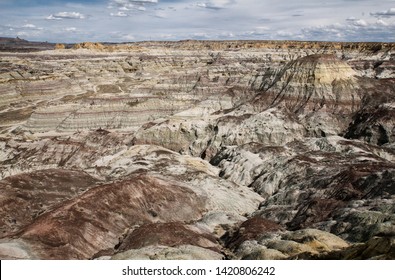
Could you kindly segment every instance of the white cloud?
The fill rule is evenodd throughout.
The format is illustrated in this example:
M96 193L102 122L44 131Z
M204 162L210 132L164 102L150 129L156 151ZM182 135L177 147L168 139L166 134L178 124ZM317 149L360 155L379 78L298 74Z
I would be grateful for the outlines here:
M22 26L22 28L33 29L37 29L37 27L33 24L26 24Z
M157 4L158 2L158 0L111 0L110 2L117 5L123 6L129 4L139 5L150 4Z
M85 15L78 12L60 12L58 13L49 15L51 16L46 17L46 19L50 20L54 20L71 19L85 19L86 17Z
M177 35L176 34L166 33L162 33L164 34L159 34L157 35L159 39L160 38L162 40L173 40L177 38Z
M116 12L118 13L110 13L111 16L116 17L126 17L129 15L124 12L120 11Z
M0 25L0 36L9 37L13 37L18 36L22 38L27 38L38 39L48 30L45 30L41 27L37 27L37 26L31 23L27 23L23 25Z
M116 12L110 13L111 16L116 17L126 17L130 16L135 12L143 12L147 10L146 6L151 6L156 5L160 2L157 0L111 0L109 3L108 8L111 9L115 8L119 10Z
M13 25L1 26L2 29L7 29L11 31L16 30L20 31L18 32L31 31L40 31L45 30L41 27L37 27L36 25L29 23L27 23L21 26L19 25Z
M165 11L160 10L156 11L153 15L154 17L163 19L164 18L168 18L168 15Z
M76 32L77 30L77 28L73 27L67 27L63 29L65 30L63 31L70 32Z
M198 32L194 33L190 36L194 39L208 39L210 38L209 34L202 32Z
M24 37L29 36L29 33L28 33L24 31L19 31L15 34L19 37Z
M381 19L378 19L376 22L377 25L386 26L388 26L388 23Z
M153 5L158 4L158 0L111 0L108 7L113 8L115 7L124 10L133 10L138 8L139 7L149 5Z
M382 21L370 22L362 21L358 19L347 19L345 24L337 24L322 26L320 26L302 29L300 36L307 40L325 40L329 41L333 40L352 41L395 41L395 33L392 31L395 30L395 24L389 24Z
M235 3L235 1L233 0L212 0L210 1L204 2L200 2L196 3L196 6L202 8L212 9L217 10L225 8L230 5Z
M351 24L355 26L367 26L368 24L365 20L359 19L352 17L345 20L347 21Z
M132 34L129 34L121 36L121 39L127 41L133 41L135 40L135 36L132 35Z
M285 37L287 38L294 37L295 35L294 33L290 31L281 30L276 33L276 34L281 37Z
M373 16L380 17L386 17L395 16L395 8L392 8L388 9L389 10L373 13L369 13Z

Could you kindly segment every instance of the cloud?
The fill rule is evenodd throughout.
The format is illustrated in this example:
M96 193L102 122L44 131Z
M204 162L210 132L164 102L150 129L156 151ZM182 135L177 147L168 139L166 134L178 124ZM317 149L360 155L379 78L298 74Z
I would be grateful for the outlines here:
M134 41L135 39L135 37L131 34L128 34L121 36L121 39L127 41Z
M126 13L122 11L118 11L117 13L110 13L111 16L116 17L126 17L129 15L127 14Z
M374 13L370 13L370 15L377 17L388 17L395 16L395 8L392 8L388 9L389 10Z
M168 14L166 12L162 11L159 10L158 12L157 10L153 16L157 18L162 18L160 19L168 18Z
M197 32L192 34L191 33L191 37L192 39L201 40L210 39L210 35L206 33L202 32Z
M314 40L337 41L335 40L348 41L395 41L395 35L393 31L395 29L395 24L389 24L379 20L375 22L368 22L353 18L346 19L346 24L336 24L320 26L302 29L301 33L295 36L305 40Z
M78 31L77 28L73 27L68 27L64 28L64 31L69 32L74 32Z
M235 1L233 0L210 0L212 1L204 2L200 2L196 3L196 6L202 8L217 10L223 9L230 5L235 3Z
M26 24L21 27L23 29L40 30L43 30L43 28L39 27L37 27L33 24Z
M110 0L109 5L110 8L114 8L114 7L118 8L122 10L133 10L139 7L145 6L148 5L154 5L158 4L159 1L157 0Z
M36 25L29 23L26 24L22 25L23 26L17 25L10 25L0 26L1 27L0 29L7 30L16 30L21 32L28 31L41 31L45 29L41 27L37 27Z
M347 21L351 24L355 26L367 26L368 24L365 20L359 19L352 17L345 20Z
M276 34L278 36L282 38L290 38L295 37L296 34L294 32L285 30L279 30L281 31L277 31Z
M85 19L86 17L85 15L78 12L60 12L58 13L49 15L51 16L46 17L46 19L51 20L55 20L72 19Z
M112 0L109 2L113 2L111 3L122 6L130 4L135 5L155 4L156 4L160 1L156 0Z
M202 8L212 9L217 10L222 9L222 7L213 6L208 3L197 3L196 6Z
M383 20L382 19L378 19L376 22L377 25L386 26L390 25L389 24Z
M117 17L126 17L130 16L135 12L144 12L147 10L146 6L151 6L156 5L160 2L157 0L110 0L108 7L110 9L114 9L114 8L118 9L118 12L110 13L110 16Z
M20 36L18 37L29 38L39 38L48 30L45 30L41 27L37 27L36 25L29 23L27 23L23 25L0 25L0 36L11 37Z

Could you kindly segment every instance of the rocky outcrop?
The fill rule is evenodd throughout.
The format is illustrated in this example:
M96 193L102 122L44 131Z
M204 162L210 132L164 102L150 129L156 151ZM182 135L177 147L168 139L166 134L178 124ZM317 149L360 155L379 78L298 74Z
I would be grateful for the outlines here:
M240 184L248 185L263 196L265 200L255 214L264 218L271 219L291 230L314 227L324 229L351 241L365 241L377 234L393 232L392 198L394 189L393 183L394 169L394 154L392 150L385 150L379 147L343 139L338 136L318 139L312 139L303 143L298 141L288 144L283 147L269 147L257 144L225 149L211 160L212 164L217 165L221 168L221 176Z
M390 144L394 143L395 123L394 125L395 115L395 103L386 103L373 108L368 108L361 111L354 117L354 121L349 127L345 135L345 137L353 139L357 139L362 140L369 143L380 145Z
M20 136L15 135L15 138L4 138L1 143L2 151L1 155L2 169L0 169L0 178L20 173L52 168L59 168L93 170L90 174L97 175L96 169L93 163L106 155L111 155L127 148L128 143L131 142L131 138L122 134L112 133L108 131L99 129L95 131L76 133L70 136L60 136L62 135L40 138L38 138L33 135L24 133Z
M261 79L261 82L255 81L256 86L265 92L258 100L268 107L283 104L292 111L298 114L313 112L321 110L327 112L339 114L343 114L355 112L360 105L362 97L357 90L356 73L346 62L342 61L333 55L310 55L291 62L282 69L274 69L273 73L267 71Z
M84 172L78 171L52 169L54 170L44 170L31 173L10 176L5 179L0 181L1 194L0 199L1 203L0 210L1 215L0 236L3 237L14 233L33 222L40 215L51 210L61 201L68 200L76 197L88 189L95 186L96 180Z
M222 260L224 256L211 250L198 247L190 245L182 245L180 246L173 247L161 246L151 246L145 247L141 249L133 249L122 253L118 253L111 257L111 259L118 260Z
M174 223L163 223L147 224L143 225L126 236L119 245L120 246L116 249L121 252L133 249L139 249L150 246L158 246L158 245L170 247L174 247L182 245L189 245L209 249L218 252L221 250L219 245L216 240L216 238L191 226L183 225L185 224L178 222L179 223L172 222Z
M61 50L66 48L67 47L63 44L58 43L58 44L55 45L55 50Z
M240 259L255 260L259 259L264 260L268 260L273 259L277 260L288 259L308 259L304 256L309 256L311 258L329 254L335 254L349 248L349 244L340 238L330 233L314 229L305 229L292 232L287 232L267 233L263 232L258 236L251 240L245 241L238 246L235 252L236 258Z
M345 61L341 60L334 55L319 55L315 54L297 59L280 68L270 69L260 76L258 76L254 82L253 86L263 92L253 100L252 104L260 110L281 105L297 115L305 127L309 135L316 136L337 135L346 129L347 125L351 120L352 115L361 108L362 102L365 92L360 89L356 71L351 68Z
M84 42L82 43L76 44L72 47L75 49L86 49L98 51L101 51L105 49L104 45L100 43L92 42Z
M91 129L110 129L137 128L152 119L163 117L188 105L188 102L170 102L162 98L141 96L140 98L132 98L128 97L120 98L102 98L98 99L92 98L80 105L72 104L58 105L36 110L25 124L25 129L31 132L46 132L50 131L63 132L73 132L78 130Z
M210 237L211 233L203 228L199 230L179 223L172 224L171 222L188 222L197 221L212 212L222 212L226 215L244 215L256 209L261 199L258 195L248 189L223 180L217 177L218 170L199 158L185 157L163 148L144 146L136 146L112 156L107 156L97 160L94 164L105 180L116 179L112 182L86 186L80 185L84 189L73 190L80 195L63 197L54 209L50 208L24 223L18 221L20 231L6 235L22 240L29 249L27 254L33 258L67 259L72 258L89 258L104 250L113 249L125 250L136 249L150 245L188 245L198 246L219 252L220 248L215 242L215 237ZM20 196L25 197L31 194L37 200L36 204L40 205L40 199L46 199L47 189L43 189L49 180L53 184L54 178L41 176L43 184L30 192L25 188L19 190ZM149 228L152 235L152 243L148 242L147 233L141 236L142 245L138 245L138 236ZM4 212L22 204L9 201L11 206L7 206ZM59 193L57 200L62 193L55 181L54 192ZM179 236L175 235L171 227L181 231ZM39 171L34 175L45 174L50 171ZM173 239L167 239L164 232L168 232ZM195 237L199 236L208 236L200 241ZM124 236L129 230L132 237ZM52 201L48 198L44 208ZM4 182L8 182L13 177L8 177ZM7 256L16 259L18 255ZM61 171L52 170L50 174ZM152 223L164 223L163 226ZM12 246L6 242L3 246ZM78 183L77 178L71 182ZM35 204L28 205L35 208ZM139 225L143 228L136 229Z
M130 227L148 222L161 221L192 220L200 218L203 210L204 201L191 191L178 185L169 183L157 178L143 175L137 175L132 178L121 182L101 185L86 192L77 198L64 203L54 210L42 215L18 233L17 237L27 243L29 248L37 257L45 259L74 259L89 258L101 250L115 247L124 231Z
M213 115L208 118L204 119L191 120L175 118L169 119L168 121L150 125L149 127L143 127L137 131L135 138L135 143L149 143L163 146L182 153L186 153L208 159L214 156L219 151L221 147L235 145L241 145L252 142L266 143L268 145L277 145L298 139L302 139L305 133L305 129L291 113L287 112L283 112L275 109L270 109L260 113L254 114L248 113L240 115L236 113L222 114Z
M338 259L343 260L358 259L381 260L393 260L395 257L394 237L374 237L365 243L359 244L354 245L339 251L320 255L314 257L318 259ZM310 257L306 257L306 259Z

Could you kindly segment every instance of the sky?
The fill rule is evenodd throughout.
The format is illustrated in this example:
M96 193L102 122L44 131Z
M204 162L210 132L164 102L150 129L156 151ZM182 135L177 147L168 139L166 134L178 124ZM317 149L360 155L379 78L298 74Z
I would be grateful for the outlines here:
M88 41L115 42L126 42L152 40L184 40L188 39L207 40L284 40L341 41L374 41L395 42L395 0L301 0L295 1L267 0L99 0L0 0L0 37L19 37L27 40L72 43Z

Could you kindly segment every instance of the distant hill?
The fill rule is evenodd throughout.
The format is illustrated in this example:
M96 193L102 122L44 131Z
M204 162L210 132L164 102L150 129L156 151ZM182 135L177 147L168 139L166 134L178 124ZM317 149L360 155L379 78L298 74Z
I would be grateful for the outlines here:
M18 37L16 38L0 37L0 52L30 52L46 50L54 49L55 44L54 43L42 42L33 42L22 39Z

